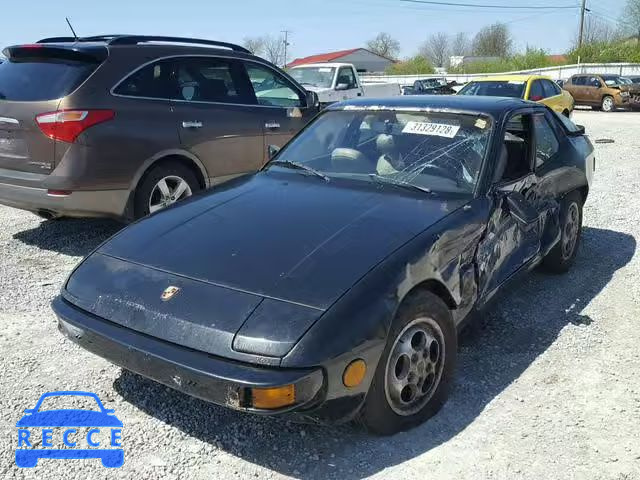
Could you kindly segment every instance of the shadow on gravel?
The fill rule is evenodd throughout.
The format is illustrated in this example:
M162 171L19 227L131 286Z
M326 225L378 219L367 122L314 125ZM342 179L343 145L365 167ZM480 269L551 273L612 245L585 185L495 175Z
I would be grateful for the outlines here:
M324 427L292 424L283 420L259 417L230 411L190 397L125 371L114 383L114 388L127 401L149 414L203 441L208 442L240 458L283 474L301 478L322 479L356 479L371 475L420 455L451 439L470 425L489 403L524 372L534 360L553 343L563 328L589 328L589 323L598 321L580 313L584 307L608 284L615 272L631 260L636 249L635 239L629 235L603 229L585 228L580 252L571 273L561 276L550 276L535 272L507 293L482 320L483 328L472 328L463 335L460 346L457 382L449 400L441 412L425 424L411 431L387 438L368 435L356 426Z
M42 222L35 228L15 233L13 238L26 244L38 247L42 249L56 252L71 256L85 256L108 238L124 227L125 225L114 220L102 219L78 219L65 218L54 220L47 220Z

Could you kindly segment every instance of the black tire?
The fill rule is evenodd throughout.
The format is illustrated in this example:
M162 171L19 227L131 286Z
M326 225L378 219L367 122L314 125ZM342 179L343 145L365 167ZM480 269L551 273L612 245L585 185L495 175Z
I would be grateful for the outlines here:
M201 189L201 185L192 170L186 166L176 161L165 161L154 166L145 174L139 183L134 195L134 218L137 219L144 217L150 214L149 201L155 187L159 181L168 176L177 177L183 180L188 184L193 195Z
M446 402L454 376L457 353L457 333L449 309L439 297L429 292L425 291L414 294L401 305L388 336L387 343L378 365L374 378L359 416L360 420L369 431L382 435L390 435L416 427L437 413ZM413 324L427 318L439 327L439 340L443 341L444 353L438 360L443 362L439 370L441 372L439 381L436 376L428 397L425 395L426 402L414 413L398 414L391 405L387 394L386 379L388 363L397 339L403 335ZM428 347L424 347L424 358L427 358ZM419 395L421 391L419 383L416 389ZM423 387L427 382L421 379ZM398 366L393 366L395 372Z
M602 98L601 103L601 110L605 112L614 112L616 109L615 102L612 96L608 95L606 95Z
M562 113L566 118L570 118L570 111L566 110L565 109Z
M542 262L543 269L548 272L558 274L566 273L570 269L574 262L578 251L581 238L583 211L582 207L583 201L582 195L579 192L575 191L568 194L562 199L560 209L560 217L561 239L547 255ZM565 247L567 240L569 214L575 207L577 214L577 235L570 252Z

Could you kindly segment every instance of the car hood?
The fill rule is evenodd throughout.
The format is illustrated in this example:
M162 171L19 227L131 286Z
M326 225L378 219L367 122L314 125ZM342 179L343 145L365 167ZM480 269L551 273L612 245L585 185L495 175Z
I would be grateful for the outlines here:
M621 86L612 87L618 89L623 92L628 92L632 94L636 94L640 93L640 85L619 85Z
M17 427L123 427L122 422L115 416L95 411L85 410L49 410L23 416L16 424Z
M378 188L366 182L324 181L320 178L293 173L264 172L148 218L129 227L102 246L74 272L67 285L68 299L92 313L151 335L211 353L238 351L275 356L283 356L320 315L370 270L413 237L463 204L464 200L450 201L420 193L406 193L395 187ZM180 288L173 299L162 300L163 291L170 286Z

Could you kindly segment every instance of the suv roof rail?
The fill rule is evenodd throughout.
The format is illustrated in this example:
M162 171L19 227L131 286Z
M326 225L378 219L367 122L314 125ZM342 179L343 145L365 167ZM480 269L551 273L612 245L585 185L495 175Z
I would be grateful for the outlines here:
M248 53L252 53L247 49L238 45L226 42L192 38L183 37L161 36L131 35L122 35L108 41L108 45L133 45L138 43L149 42L183 43L213 46L227 48L237 52Z
M139 43L150 42L181 43L212 46L226 48L239 52L251 54L249 50L239 45L226 42L183 37L163 36L134 35L120 34L108 34L95 36L77 38L73 37L52 37L39 40L37 43L65 43L88 42L105 42L109 45L134 45Z
M73 37L51 37L42 39L36 42L39 43L65 43L88 42L99 42L101 41L108 42L118 37L128 36L129 35L117 34L107 34L105 35L101 35L86 37L77 38Z

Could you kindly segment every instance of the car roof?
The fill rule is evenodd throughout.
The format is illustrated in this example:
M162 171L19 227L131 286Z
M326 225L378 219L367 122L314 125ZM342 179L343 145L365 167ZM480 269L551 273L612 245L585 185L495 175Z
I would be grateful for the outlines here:
M445 95L441 96L431 95L424 96L400 96L385 98L364 98L338 103L327 108L334 110L342 110L349 107L389 109L394 110L413 109L452 110L476 112L488 114L497 117L509 111L523 107L545 108L542 105L532 102L516 98L466 95Z
M344 67L351 67L352 65L353 64L345 63L331 62L327 62L325 63L317 63L303 64L291 67L290 69L296 69L306 67L311 67L315 68L320 67L332 68L337 67L335 68Z
M543 79L552 81L551 77L539 75L520 75L500 75L484 77L470 80L473 82L500 81L519 81L526 82L532 80Z

